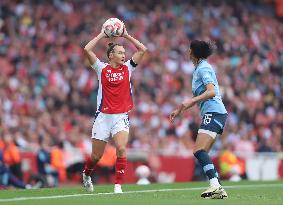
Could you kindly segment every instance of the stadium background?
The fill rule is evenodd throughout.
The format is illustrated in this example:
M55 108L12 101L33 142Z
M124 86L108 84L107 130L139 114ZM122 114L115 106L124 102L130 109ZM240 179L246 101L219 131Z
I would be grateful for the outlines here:
M128 147L130 164L128 169L127 182L135 183L134 169L141 164L147 164L152 170L151 180L161 182L173 180L178 181L202 180L203 176L192 156L192 148L200 120L197 107L187 113L173 125L169 124L168 115L181 101L185 96L191 96L191 87L190 83L194 67L188 60L186 54L190 40L197 38L215 41L218 51L209 59L216 69L224 103L228 107L229 117L224 134L217 142L211 152L222 176L228 178L236 172L250 179L276 179L283 176L282 152L283 148L283 97L282 93L283 79L283 50L282 1L219 1L155 1L145 0L141 3L137 1L92 1L88 0L76 1L32 1L16 1L2 0L0 4L0 135L0 148L3 154L3 162L10 167L15 174L26 181L29 176L38 172L37 158L39 151L43 149L50 153L50 166L59 172L60 184L79 181L79 175L85 156L91 152L90 132L96 107L97 79L83 55L82 47L99 32L104 21L110 17L117 17L124 21L129 33L144 43L150 49L148 54L133 75L133 85L135 108L130 114L131 126L131 139ZM105 160L99 164L101 173L111 173L111 168L115 160L113 147L108 146ZM106 61L106 44L110 39L103 39L95 51L101 60ZM118 39L127 47L127 57L131 56L135 49L122 39ZM109 182L107 177L96 179L101 183Z

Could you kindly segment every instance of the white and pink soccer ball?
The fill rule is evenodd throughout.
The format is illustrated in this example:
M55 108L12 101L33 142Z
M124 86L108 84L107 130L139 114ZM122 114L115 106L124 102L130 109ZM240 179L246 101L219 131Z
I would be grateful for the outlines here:
M150 180L149 182L148 177L150 176L151 172L148 166L144 165L141 165L137 167L135 171L135 173L138 179L137 184L140 185L146 185L150 184Z
M125 26L123 22L117 18L110 18L103 24L102 29L102 31L109 37L118 37L123 35L125 28Z

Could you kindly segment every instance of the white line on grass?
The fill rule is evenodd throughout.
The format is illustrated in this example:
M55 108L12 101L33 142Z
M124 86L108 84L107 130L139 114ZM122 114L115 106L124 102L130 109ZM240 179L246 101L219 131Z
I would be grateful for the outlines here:
M73 197L90 196L109 195L115 195L115 193L111 192L109 193L98 193L90 194L92 193L86 194L81 194L61 195L46 196L34 197L20 197L14 198L0 199L0 202L6 202L21 201L32 200L49 199L68 198ZM175 188L167 189L163 189L147 190L129 191L123 192L123 194L142 193L161 192L180 191L185 191L202 190L208 188L206 187L195 187L193 188L179 188L173 189ZM244 188L252 188L271 187L283 187L283 183L281 184L265 184L245 185L240 185L226 186L222 186L227 189Z

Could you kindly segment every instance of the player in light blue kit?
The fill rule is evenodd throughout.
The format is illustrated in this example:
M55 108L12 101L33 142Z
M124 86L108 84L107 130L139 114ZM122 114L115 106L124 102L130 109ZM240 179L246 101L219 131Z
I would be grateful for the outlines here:
M195 66L195 70L193 74L192 85L193 98L186 100L174 111L170 115L170 121L173 122L175 118L186 110L197 104L201 110L202 122L199 129L194 149L194 155L198 160L203 169L210 181L210 185L208 189L201 194L201 197L212 199L220 199L227 198L228 196L225 190L221 187L217 172L211 160L207 154L215 141L217 135L222 134L226 119L227 119L227 112L221 98L215 72L212 67L207 61L207 59L213 52L213 45L204 41L195 40L190 43L189 56Z

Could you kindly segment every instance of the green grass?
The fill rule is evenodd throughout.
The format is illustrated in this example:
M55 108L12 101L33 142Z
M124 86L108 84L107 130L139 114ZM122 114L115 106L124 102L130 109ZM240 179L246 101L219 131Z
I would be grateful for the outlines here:
M224 182L224 186L229 195L229 199L223 200L209 200L200 198L200 193L207 187L207 183L202 182L186 183L164 184L154 184L145 186L129 185L124 185L123 188L124 194L112 194L113 189L113 185L97 186L95 188L95 192L91 194L86 193L80 186L72 187L56 188L32 190L8 190L0 191L0 205L5 204L14 205L45 205L49 204L56 205L65 205L69 204L88 205L92 204L99 205L167 205L190 204L216 204L235 205L248 204L253 205L260 204L264 205L283 204L283 181L255 182L243 181L238 183ZM55 196L55 198L45 198L48 197ZM65 197L63 198L58 198L58 196ZM7 201L8 199L12 199L12 201Z

